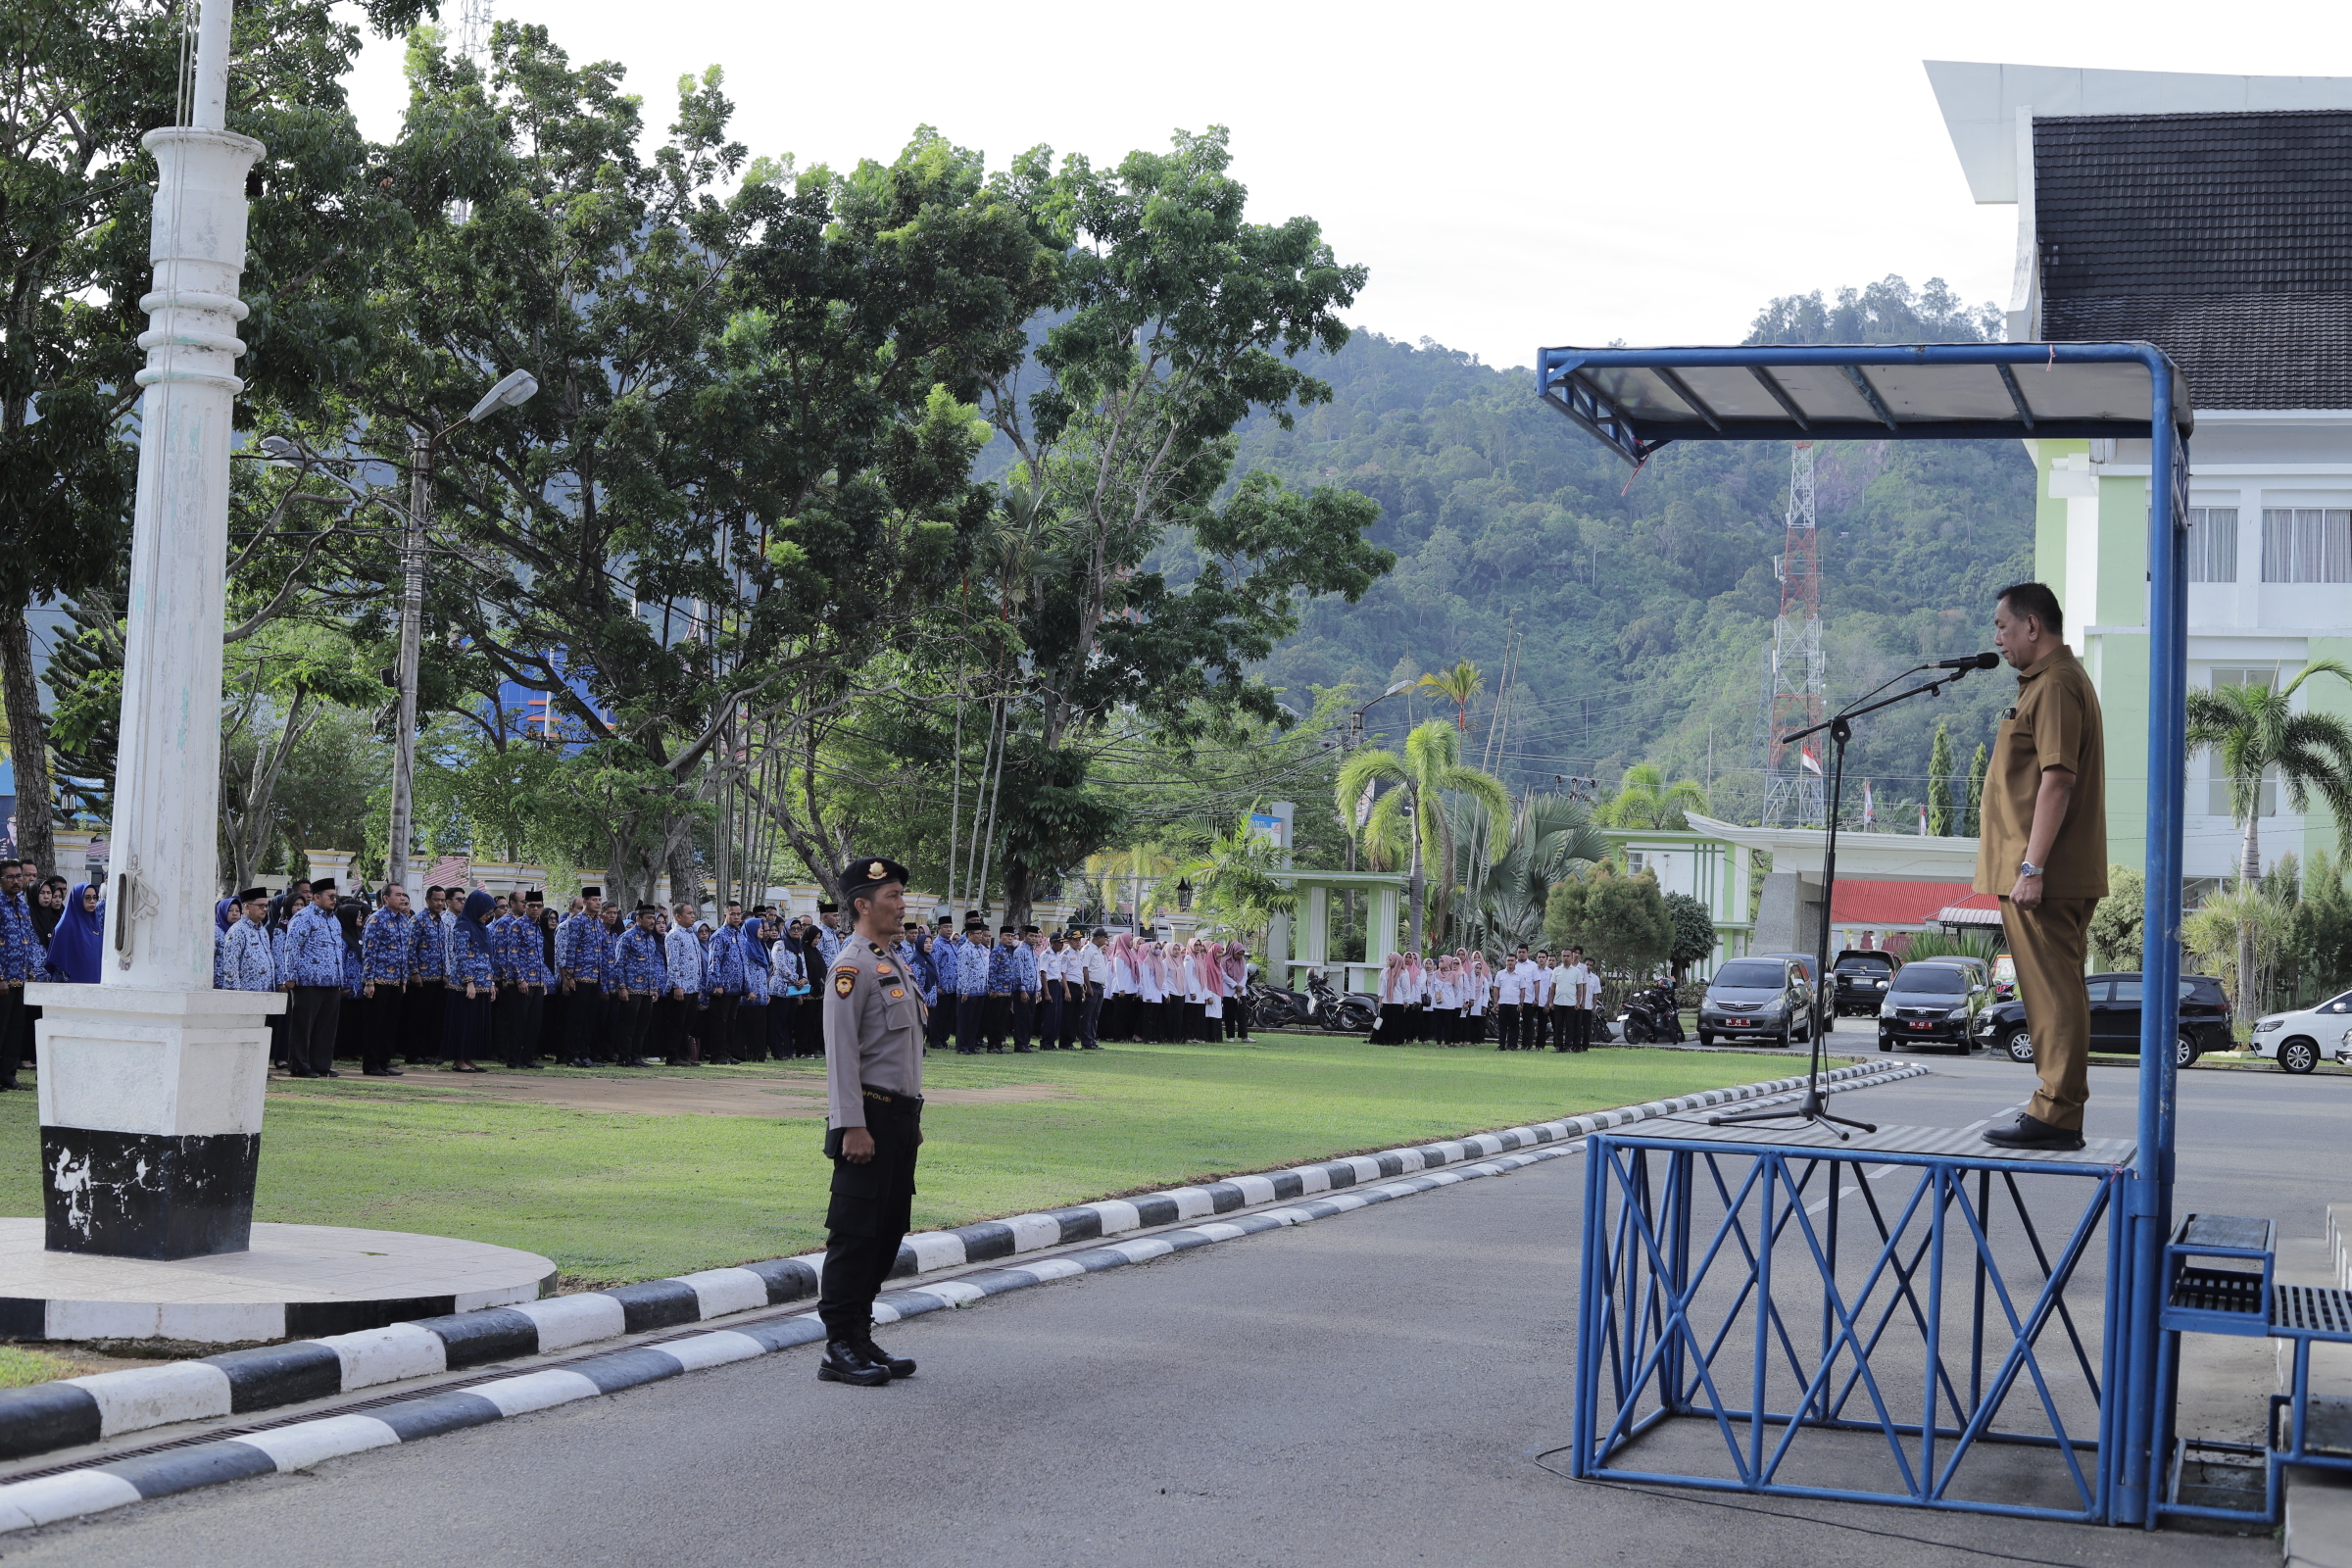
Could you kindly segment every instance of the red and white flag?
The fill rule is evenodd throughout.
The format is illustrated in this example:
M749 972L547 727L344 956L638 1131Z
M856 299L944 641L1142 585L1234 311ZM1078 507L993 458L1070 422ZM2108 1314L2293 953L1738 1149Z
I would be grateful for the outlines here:
M1875 798L1869 781L1865 779L1863 789L1863 804L1862 820L1865 827L1872 825L1875 820Z
M1811 747L1808 745L1800 751L1800 762L1803 767L1816 775L1820 775L1824 772L1822 765L1812 751Z

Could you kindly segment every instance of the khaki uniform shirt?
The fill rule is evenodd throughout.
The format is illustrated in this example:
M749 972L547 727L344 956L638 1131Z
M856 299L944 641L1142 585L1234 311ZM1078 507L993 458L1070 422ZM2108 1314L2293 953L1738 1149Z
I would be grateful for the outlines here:
M2018 672L2019 699L2000 723L1989 760L1981 805L1981 836L1974 891L2005 896L2012 890L2027 851L2042 770L2053 766L2071 770L2076 780L2068 810L2045 862L2044 896L2063 899L2102 897L2108 892L2103 726L2098 698L2085 671L2070 649L2063 646Z
M918 991L896 954L854 933L847 939L830 966L825 982L823 1021L826 1048L829 1126L839 1128L866 1126L862 1089L869 1087L895 1094L920 1096L925 1015Z

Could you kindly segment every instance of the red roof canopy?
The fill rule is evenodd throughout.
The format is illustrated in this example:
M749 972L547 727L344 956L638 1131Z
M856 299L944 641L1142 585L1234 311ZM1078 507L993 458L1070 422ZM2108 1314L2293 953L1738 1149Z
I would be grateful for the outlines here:
M1839 881L1833 888L1831 918L1833 923L1884 927L1922 926L1934 923L1939 911L1970 894L1969 884L1961 882L1924 881Z

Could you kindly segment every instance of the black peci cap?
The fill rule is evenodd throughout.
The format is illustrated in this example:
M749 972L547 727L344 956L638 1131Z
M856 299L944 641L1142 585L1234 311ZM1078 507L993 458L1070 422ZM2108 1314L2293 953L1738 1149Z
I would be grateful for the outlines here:
M322 878L310 883L314 893L332 892L337 890L336 881L332 878Z
M237 903L244 904L259 901L267 901L272 896L267 887L255 887L240 892L237 896Z
M583 898L595 897L600 898L604 895L601 886L582 886L579 896Z
M543 892L533 890L524 894L525 904L533 904L544 905L545 899Z
M1014 925L1008 923L1001 925L998 929L999 934L1018 934L1017 929Z
M854 899L878 887L895 881L903 885L909 879L909 872L903 864L886 858L859 858L844 867L838 879L841 897L846 900ZM838 912L837 906L829 904L819 904L820 912Z
M817 913L839 912L839 906L837 903L820 901L816 906ZM883 862L862 862L866 864L878 864Z

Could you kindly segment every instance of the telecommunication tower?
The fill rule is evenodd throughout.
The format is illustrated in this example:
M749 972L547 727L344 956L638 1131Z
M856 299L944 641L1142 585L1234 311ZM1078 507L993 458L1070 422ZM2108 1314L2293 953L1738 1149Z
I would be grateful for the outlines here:
M492 0L461 0L456 26L457 51L469 59L480 62L487 47L492 21Z
M1764 825L1825 826L1827 810L1825 781L1817 760L1826 754L1819 737L1786 745L1780 737L1821 722L1824 710L1825 687L1812 442L1793 443L1785 549L1776 565L1783 591L1767 666L1764 710L1766 769L1763 819Z

